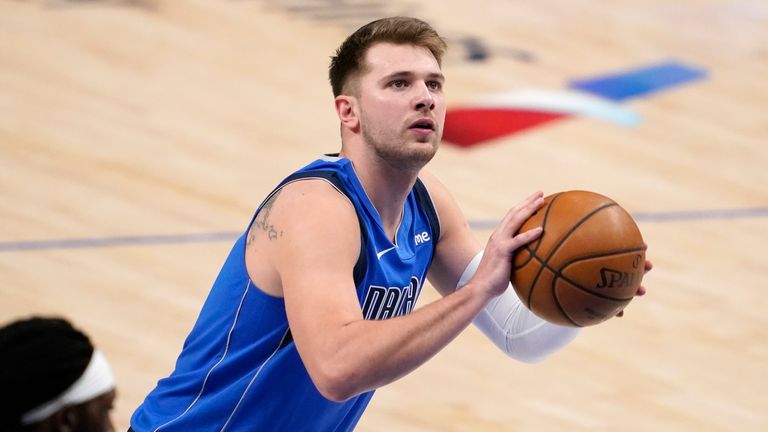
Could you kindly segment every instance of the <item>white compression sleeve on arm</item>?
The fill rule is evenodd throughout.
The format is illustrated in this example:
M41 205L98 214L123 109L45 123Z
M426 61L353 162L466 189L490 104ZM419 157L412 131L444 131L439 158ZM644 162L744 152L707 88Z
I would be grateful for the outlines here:
M562 348L575 338L579 332L579 328L564 327L550 323L538 317L525 307L510 284L507 290L501 295L490 301L474 320L474 324L500 349L512 358L525 362L532 363L540 361ZM483 255L482 250L471 261L460 278L457 289L465 285L474 276Z

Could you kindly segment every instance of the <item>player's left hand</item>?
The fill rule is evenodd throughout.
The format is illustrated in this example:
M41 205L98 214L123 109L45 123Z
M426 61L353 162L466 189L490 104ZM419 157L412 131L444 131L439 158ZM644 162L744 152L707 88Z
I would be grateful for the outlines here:
M647 274L653 267L653 265L651 261L647 260L645 262L644 270L644 274ZM647 291L645 287L642 285L640 286L639 286L637 292L636 290L635 296L641 296L645 295ZM624 310L623 310L616 314L617 317L622 317L624 314ZM647 244L643 246L645 246L645 250L647 250Z

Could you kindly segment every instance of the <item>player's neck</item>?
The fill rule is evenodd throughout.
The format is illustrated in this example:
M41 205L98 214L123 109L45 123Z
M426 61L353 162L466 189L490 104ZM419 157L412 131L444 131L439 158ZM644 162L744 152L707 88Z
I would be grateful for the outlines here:
M401 220L405 200L412 189L418 175L418 171L406 171L394 168L374 158L348 154L342 151L341 156L350 159L357 175L370 200L378 212L385 230L392 240Z

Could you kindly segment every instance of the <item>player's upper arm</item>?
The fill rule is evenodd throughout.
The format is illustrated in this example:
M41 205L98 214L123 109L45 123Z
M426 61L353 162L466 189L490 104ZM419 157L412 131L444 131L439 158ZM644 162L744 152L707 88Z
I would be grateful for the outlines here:
M447 295L454 291L463 271L471 260L482 248L471 229L463 213L449 191L431 174L422 171L420 177L428 190L439 217L441 231L434 258L428 276L431 283L443 296Z
M270 215L271 222L282 234L274 243L272 262L280 278L289 324L300 355L316 385L320 388L328 367L325 360L333 356L325 351L336 345L331 340L344 325L363 318L353 279L353 270L360 253L360 228L354 208L347 198L324 180L303 180L286 185L272 207Z

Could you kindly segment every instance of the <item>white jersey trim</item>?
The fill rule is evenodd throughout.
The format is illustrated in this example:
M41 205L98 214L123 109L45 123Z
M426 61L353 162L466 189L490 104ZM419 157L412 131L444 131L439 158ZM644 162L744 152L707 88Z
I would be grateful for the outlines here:
M290 330L290 328L287 328L283 336L279 341L277 346L270 356L263 362L257 371L254 376L244 390L241 396L227 420L220 430L220 432L224 432L230 422L234 416L245 397L250 388L257 378L262 370L266 365L273 357L279 350L286 336Z
M195 398L185 410L177 417L157 427L153 432L156 432L163 428L180 419L189 412L196 403L199 400L203 393L208 380L211 374L225 359L228 353L232 334L239 318L240 312L243 306L244 301L251 284L250 278L249 279L244 292L242 296L236 312L235 318L229 331L227 336L227 340L224 353L221 358L211 368L206 375L202 384L199 392Z

